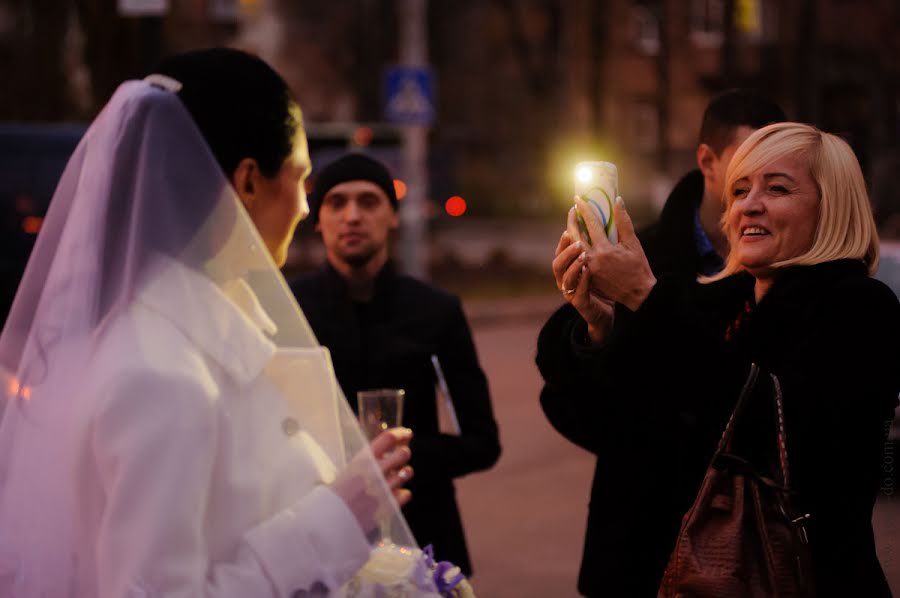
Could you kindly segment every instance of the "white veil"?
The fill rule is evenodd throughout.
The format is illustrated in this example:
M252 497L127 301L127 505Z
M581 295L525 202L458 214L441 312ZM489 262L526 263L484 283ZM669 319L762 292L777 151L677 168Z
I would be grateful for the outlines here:
M0 588L17 588L28 597L46 589L77 588L75 556L68 549L78 511L71 492L73 451L81 450L71 431L87 384L83 381L105 327L132 304L145 286L175 263L220 287L245 283L278 330L270 338L278 348L319 346L310 328L256 230L190 116L175 94L142 81L123 83L85 134L62 175L0 340L0 508ZM400 546L416 546L326 359L325 376L309 381L309 388L284 388L300 415L299 420L339 469L351 461L385 507L390 538ZM49 573L59 578L52 586L39 579ZM317 389L316 399L309 399L311 386Z

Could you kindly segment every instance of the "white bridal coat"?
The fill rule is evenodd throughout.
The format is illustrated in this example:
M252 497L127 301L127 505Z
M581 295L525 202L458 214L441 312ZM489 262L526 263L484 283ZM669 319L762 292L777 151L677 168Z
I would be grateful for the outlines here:
M399 554L412 555L413 541L376 460L335 380L328 353L316 340L259 235L181 100L169 87L134 80L121 85L79 143L60 180L0 338L0 590L0 598L285 598L361 594L358 572L370 557L374 540L388 534ZM373 508L380 525L365 535L345 500L367 518ZM343 499L329 489L339 470ZM362 594L370 598L383 590L376 584Z
M315 401L330 407L334 381L325 349L277 349L267 336L274 326L243 282L226 285L227 295L209 280L173 261L141 293L137 301L105 331L89 372L73 423L75 432L62 452L71 455L76 523L71 554L78 574L60 596L99 597L253 597L311 595L343 585L366 561L371 550L352 512L324 484L334 479L334 464L303 428L309 423L324 427L336 422L326 411L318 422L301 421L290 400ZM53 576L47 562L19 562L14 577Z

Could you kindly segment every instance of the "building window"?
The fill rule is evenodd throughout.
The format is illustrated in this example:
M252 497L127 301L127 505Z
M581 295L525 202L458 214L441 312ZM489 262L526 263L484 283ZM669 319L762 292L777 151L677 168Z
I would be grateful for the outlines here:
M735 0L734 9L734 17L735 29L746 38L757 43L769 43L777 40L778 28L778 6L774 0Z
M207 4L209 17L211 21L219 23L239 23L241 15L241 3L237 0L208 0Z
M658 113L654 101L638 100L631 105L630 131L631 143L636 150L649 153L656 150L658 141L659 127Z
M774 43L778 41L779 37L779 4L774 0L758 0L760 15L761 30L760 32L759 41L765 43Z
M690 35L693 42L699 47L717 47L722 44L724 32L724 0L691 0L690 9Z
M658 19L648 7L639 5L632 7L631 11L632 31L632 38L637 49L641 52L648 55L655 55L659 52L660 44L660 32Z
M778 4L776 0L734 0L733 9L733 20L735 32L750 41L760 43L770 43L777 40L779 23ZM691 38L698 47L719 47L723 43L725 26L725 0L691 0L690 24Z

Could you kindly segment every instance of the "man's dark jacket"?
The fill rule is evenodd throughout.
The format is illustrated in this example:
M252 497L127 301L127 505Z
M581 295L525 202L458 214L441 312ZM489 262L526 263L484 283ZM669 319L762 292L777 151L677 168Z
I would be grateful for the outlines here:
M338 381L355 412L358 390L382 388L401 388L406 391L402 423L413 430L411 464L416 474L407 486L414 496L403 512L417 541L423 546L433 544L437 559L451 561L468 574L472 572L452 479L493 466L501 451L486 378L479 364L467 322L457 297L398 272L389 264L377 275L373 299L367 304L353 304L345 280L329 265L299 278L290 286L321 344L330 350ZM444 372L462 433L458 436L439 433L435 387L436 379L430 356L437 355Z
M698 252L695 236L695 214L702 200L704 189L704 181L702 173L698 170L693 170L683 177L672 190L656 223L645 230L640 232L638 236L655 276L677 275L693 278L701 271L701 257Z
M672 459L671 445L691 436L694 423L689 415L672 420L650 410L633 426L624 426L603 437L594 429L584 427L584 414L573 408L565 391L547 382L541 392L541 406L553 427L572 442L598 455L592 488L578 588L584 594L590 596L620 595L637 597L654 595L678 529L680 517L690 505L693 490L682 470L697 461L697 457L684 456L684 464ZM703 197L704 181L701 171L695 170L683 177L670 194L657 223L638 235L656 277L671 275L693 279L700 270L701 260L695 241L695 213ZM538 365L542 364L560 339L551 337L557 325L581 320L576 310L568 302L553 315L541 333L538 349ZM685 486L673 492L670 484ZM582 388L580 392L597 392Z

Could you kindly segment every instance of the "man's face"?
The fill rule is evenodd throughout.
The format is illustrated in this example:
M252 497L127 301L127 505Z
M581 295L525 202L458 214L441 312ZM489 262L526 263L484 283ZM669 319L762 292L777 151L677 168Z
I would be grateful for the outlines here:
M376 257L387 259L389 234L398 226L397 215L384 191L377 184L364 180L355 180L339 184L330 189L322 200L316 229L321 233L329 259L355 267L361 267Z
M706 176L706 191L722 202L723 210L725 205L725 176L729 165L734 154L738 148L755 130L749 126L741 125L735 129L732 142L722 150L721 154L716 157L711 163L711 176Z

